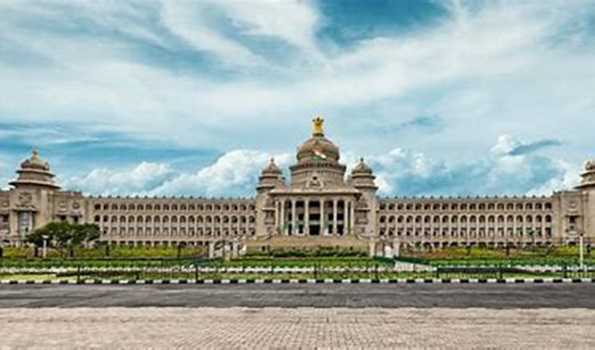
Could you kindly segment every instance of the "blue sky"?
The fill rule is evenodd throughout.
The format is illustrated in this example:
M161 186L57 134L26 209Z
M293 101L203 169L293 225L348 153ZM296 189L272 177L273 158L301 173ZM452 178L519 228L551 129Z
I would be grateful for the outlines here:
M49 1L5 0L0 3L0 185L8 184L18 163L37 145L51 164L63 186L93 194L251 196L258 173L272 155L285 167L294 161L296 147L309 136L312 116L322 114L327 121L327 135L341 147L343 162L350 166L363 155L376 170L381 195L440 195L547 194L576 185L583 162L595 153L595 5L593 0L502 1L494 0L339 1L245 0L159 1L155 0L111 1Z

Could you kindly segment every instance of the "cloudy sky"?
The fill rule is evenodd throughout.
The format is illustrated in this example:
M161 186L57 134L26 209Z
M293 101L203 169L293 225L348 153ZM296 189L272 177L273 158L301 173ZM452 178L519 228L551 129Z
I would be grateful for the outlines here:
M575 185L583 162L595 154L595 0L419 0L411 1L309 0L162 0L47 1L7 0L0 1L0 186L12 179L17 165L37 145L65 187L93 194L251 196L259 171L273 155L286 167L294 161L296 147L309 136L312 116L323 114L328 136L341 147L343 162L350 166L362 155L375 170L382 195L445 195L546 194Z

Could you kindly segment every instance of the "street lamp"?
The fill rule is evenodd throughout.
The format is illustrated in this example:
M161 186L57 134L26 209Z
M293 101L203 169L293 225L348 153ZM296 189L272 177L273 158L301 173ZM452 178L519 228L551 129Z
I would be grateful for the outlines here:
M47 255L47 244L49 237L48 235L42 235L43 242L43 246L42 257L45 259Z

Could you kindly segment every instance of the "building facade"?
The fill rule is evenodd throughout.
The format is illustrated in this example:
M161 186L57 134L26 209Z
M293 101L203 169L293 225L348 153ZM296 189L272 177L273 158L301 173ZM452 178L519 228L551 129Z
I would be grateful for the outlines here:
M55 182L49 164L41 159L37 150L21 164L9 191L0 191L0 241L4 245L21 245L28 233L52 221L98 224L101 231L101 241L122 245L212 245L218 242L230 243L235 247L262 249L277 246L289 247L322 246L366 247L374 255L394 255L404 248L432 249L448 246L468 246L483 245L491 247L574 244L582 237L589 244L595 241L595 162L587 161L581 184L574 190L554 192L551 196L535 197L520 196L486 197L406 197L382 198L378 196L373 170L361 159L348 175L346 165L340 163L340 149L324 135L322 118L313 120L313 135L299 147L295 164L290 167L290 179L286 181L281 170L273 160L263 169L253 198L204 198L186 197L164 198L132 197L102 197L86 196L79 192L64 191Z

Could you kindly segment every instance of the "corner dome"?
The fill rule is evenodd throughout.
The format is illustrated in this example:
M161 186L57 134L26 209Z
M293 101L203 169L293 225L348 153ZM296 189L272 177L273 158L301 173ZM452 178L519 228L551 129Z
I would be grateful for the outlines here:
M36 169L46 171L50 171L49 163L48 162L41 159L39 154L39 150L37 148L33 150L32 155L31 157L25 160L21 163L21 169Z
M352 169L352 174L372 174L373 172L371 168L366 164L363 157L361 157L359 162L353 170Z
M60 186L56 185L54 181L54 174L51 173L49 163L41 159L38 149L34 149L30 158L23 161L17 171L18 177L16 180L10 182L9 184L17 188L24 186L42 187L57 190L55 189L60 189Z
M266 174L270 174L277 175L282 173L281 169L279 168L275 162L274 158L271 158L268 165L262 170L263 175Z

